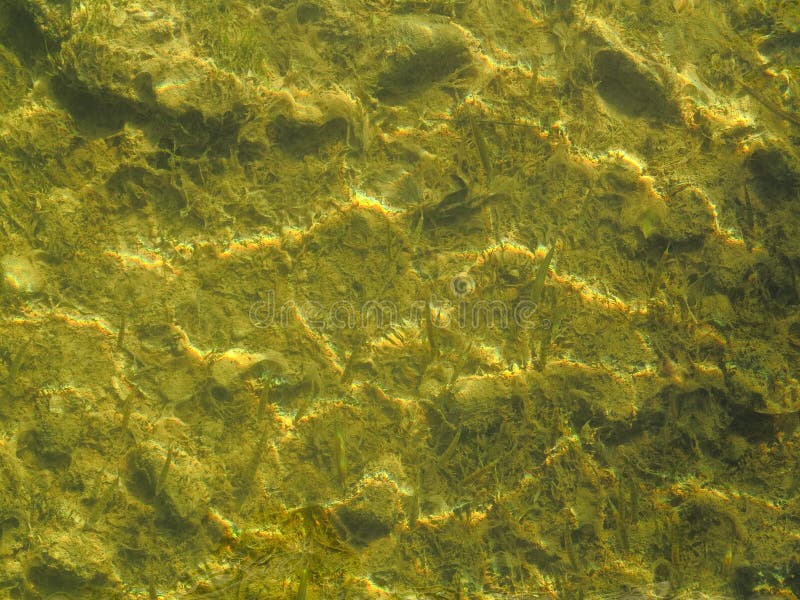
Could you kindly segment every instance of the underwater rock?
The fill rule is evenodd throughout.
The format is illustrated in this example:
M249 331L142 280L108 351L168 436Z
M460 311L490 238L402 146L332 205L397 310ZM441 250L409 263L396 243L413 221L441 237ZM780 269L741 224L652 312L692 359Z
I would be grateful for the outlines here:
M478 432L487 430L498 425L503 420L503 408L508 405L511 388L507 379L500 377L491 377L470 376L458 378L453 387L453 393L447 404L447 415L452 422L457 423L467 429Z
M790 154L776 146L767 146L753 151L746 161L746 165L753 179L754 185L757 192L767 205L774 206L795 198L800 190L800 171L792 159Z
M55 533L41 540L39 551L29 566L29 580L49 598L71 593L80 593L80 597L97 597L89 591L100 586L107 593L110 586L116 588L120 583L112 568L112 561L106 548L95 534L84 532L79 535L64 533Z
M23 294L34 294L40 291L44 284L44 275L41 266L33 259L29 256L13 255L5 255L0 261L3 271L3 276L6 286Z
M430 84L452 73L469 63L470 57L468 39L463 30L455 25L445 20L430 16L414 15L399 15L388 18L384 25L383 33L378 36L378 44L383 54L380 70L378 74L378 95L383 98L402 95Z
M587 33L592 45L598 48L592 59L592 79L597 85L596 89L602 100L624 116L635 118L645 118L652 121L677 121L679 116L677 104L670 98L670 92L664 75L665 69L658 69L658 65L647 61L624 45L619 34L603 19L593 19Z
M686 242L695 242L703 240L707 236L713 234L716 228L714 209L702 192L695 188L689 188L669 198L669 209L667 217L663 225L663 236L670 241L679 243Z
M334 509L337 525L343 529L342 533L350 543L364 545L388 535L399 521L401 513L401 502L400 493L396 484L385 474L378 474L361 480L357 493Z
M731 353L730 359L726 365L728 386L731 392L731 399L737 404L756 413L775 416L800 414L800 382L788 365L785 358L774 353L770 345L762 342L750 341L746 350Z
M236 77L192 56L189 48L182 48L174 43L167 45L142 45L131 40L113 40L85 34L75 36L62 48L63 72L70 80L69 85L78 89L72 94L83 92L94 98L96 102L117 106L117 110L132 109L143 112L154 109L176 116L198 112L205 118L221 116L231 111L242 96L241 87Z
M16 56L5 48L4 46L0 45L0 113L13 109L19 104L27 90L28 83L26 80L25 72Z
M182 527L187 525L198 526L207 513L209 498L206 488L200 477L200 467L190 456L180 455L172 450L165 452L162 446L152 440L139 445L128 457L128 486L131 491L145 501L153 501L160 518L166 524L177 527Z

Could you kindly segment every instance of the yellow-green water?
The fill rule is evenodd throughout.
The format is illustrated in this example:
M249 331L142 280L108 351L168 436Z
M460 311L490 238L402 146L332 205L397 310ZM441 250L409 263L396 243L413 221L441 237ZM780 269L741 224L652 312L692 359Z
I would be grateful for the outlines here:
M800 313L799 11L795 3L772 0L462 1L276 0L171 2L0 0L0 597L25 600L79 598L385 599L672 598L794 598L800 594Z

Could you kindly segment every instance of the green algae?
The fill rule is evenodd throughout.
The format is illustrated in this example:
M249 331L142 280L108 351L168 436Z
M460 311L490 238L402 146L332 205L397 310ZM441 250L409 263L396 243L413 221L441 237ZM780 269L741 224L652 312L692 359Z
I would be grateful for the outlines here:
M0 591L9 598L406 598L655 597L790 598L800 594L797 554L799 391L797 199L797 10L780 2L341 2L333 0L212 3L3 1L0 5L0 304Z

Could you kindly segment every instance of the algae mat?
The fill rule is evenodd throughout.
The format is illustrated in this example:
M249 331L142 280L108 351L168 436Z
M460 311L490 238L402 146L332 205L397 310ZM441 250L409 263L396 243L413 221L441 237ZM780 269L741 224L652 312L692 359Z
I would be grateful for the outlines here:
M258 599L794 598L800 595L800 292L800 83L800 13L796 3L773 0L433 0L94 1L1 0L0 10L0 597L22 599L121 598L221 598Z

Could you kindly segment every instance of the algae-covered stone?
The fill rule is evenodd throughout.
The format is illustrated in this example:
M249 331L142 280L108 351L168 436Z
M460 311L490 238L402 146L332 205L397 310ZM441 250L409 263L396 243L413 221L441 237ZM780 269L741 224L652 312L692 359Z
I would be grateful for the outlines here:
M747 159L746 165L753 179L754 187L766 204L772 207L794 200L800 188L800 168L794 155L776 144L772 144L755 150Z
M98 597L97 589L102 589L104 596L120 586L120 582L113 570L111 556L102 539L95 534L83 531L79 534L64 532L54 532L38 540L39 549L29 566L28 577L47 598L76 593L76 597Z
M16 56L0 44L0 114L17 106L27 91L28 83L25 76L25 72L22 68Z
M447 404L447 410L448 418L453 422L471 431L482 432L496 426L502 421L504 412L508 405L511 391L508 378L485 376L469 376L460 378L454 383L452 395Z
M677 106L672 97L669 78L658 65L635 52L621 41L622 33L615 30L609 22L599 18L592 20L586 36L598 49L592 57L592 76L598 93L606 104L625 117L644 118L653 121L677 121L679 114Z
M33 294L39 292L43 288L45 280L43 268L36 259L28 255L16 255L13 254L4 256L0 262L2 267L5 284L9 287L23 294Z
M699 241L716 231L716 219L713 207L702 192L694 188L689 188L670 198L668 216L663 227L663 235L672 242L686 242Z
M678 115L675 106L669 103L665 89L658 77L630 52L609 49L598 52L594 57L593 66L595 79L599 82L598 91L602 98L624 115L634 117L647 117L653 119L660 119Z
M289 374L291 369L286 359L278 352L269 349L259 353L253 353L238 349L231 349L215 358L211 366L211 375L217 384L227 387L232 387L243 377L247 374L251 374L259 368L275 376L284 376Z
M166 523L175 526L198 526L207 513L209 500L208 493L201 477L201 466L191 457L172 449L165 451L163 447L154 441L141 443L128 457L128 487L143 500L153 503L160 518Z
M130 40L124 44L94 35L83 34L72 38L62 49L64 71L74 83L103 102L122 102L139 110L158 109L172 115L181 115L191 111L200 113L203 117L218 116L230 111L242 95L238 80L232 75L216 69L209 63L193 57L188 49L176 43L142 46L139 41Z
M468 63L470 59L468 40L463 30L452 23L429 16L415 15L399 15L387 19L383 32L379 37L383 53L382 62L378 78L378 92L380 96L387 97L401 95L430 84L454 72Z
M388 535L399 521L401 513L401 497L396 483L384 474L379 474L363 479L356 494L334 509L334 514L337 518L338 525L344 529L343 533L350 543L359 544L366 544Z

